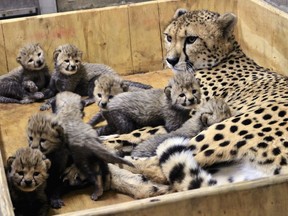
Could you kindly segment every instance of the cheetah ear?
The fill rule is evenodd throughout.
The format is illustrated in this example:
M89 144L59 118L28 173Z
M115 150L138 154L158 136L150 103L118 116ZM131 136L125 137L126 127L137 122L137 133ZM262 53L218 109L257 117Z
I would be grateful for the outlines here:
M59 135L59 137L63 137L64 133L64 131L61 125L60 126L56 120L53 120L51 124L52 129L56 130L56 131Z
M43 159L46 165L47 170L49 170L51 166L51 161L45 157Z
M166 86L164 90L164 92L167 98L170 99L171 99L171 91L172 87L170 86Z
M129 88L129 86L123 82L121 82L120 87L122 88L123 92L128 92Z
M180 9L177 9L173 17L175 19L176 19L181 16L185 14L186 12L187 14L187 10L182 8L178 8Z
M209 116L210 118L212 114L210 113L203 113L200 117L200 119L202 123L204 126L205 127L206 127L210 126L208 120L209 120Z
M7 160L6 165L9 173L10 173L12 168L12 164L15 159L15 157L14 156L10 156Z
M223 36L226 37L227 37L231 35L237 22L237 18L235 14L231 13L226 13L222 15L217 19L217 21L218 23L223 32Z
M17 56L16 59L17 63L21 64L21 56Z
M56 49L53 53L53 59L55 63L58 57L61 52L61 49Z

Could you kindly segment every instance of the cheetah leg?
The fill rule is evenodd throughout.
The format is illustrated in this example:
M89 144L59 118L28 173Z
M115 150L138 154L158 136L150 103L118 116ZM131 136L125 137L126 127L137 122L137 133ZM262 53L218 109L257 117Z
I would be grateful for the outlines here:
M160 195L169 193L169 186L155 183L149 180L144 176L140 174L134 174L127 170L119 168L118 166L112 164L108 164L111 175L111 189L115 190L122 193L127 194L135 198L135 199L146 198Z

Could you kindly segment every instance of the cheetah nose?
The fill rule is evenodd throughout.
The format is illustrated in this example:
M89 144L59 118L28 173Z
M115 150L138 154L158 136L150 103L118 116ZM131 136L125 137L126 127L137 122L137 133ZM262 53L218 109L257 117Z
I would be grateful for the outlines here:
M71 65L72 70L75 70L76 68L76 66L75 65Z
M41 60L38 60L37 63L39 66L43 66L41 65L43 64Z
M195 99L193 98L187 100L189 101L189 102L193 104L194 102L195 104Z
M30 186L32 184L32 180L25 180L25 184L28 186Z
M107 103L105 102L101 102L101 105L104 109L107 105Z
M174 66L179 62L179 58L177 57L173 58L166 58L166 61L173 66Z

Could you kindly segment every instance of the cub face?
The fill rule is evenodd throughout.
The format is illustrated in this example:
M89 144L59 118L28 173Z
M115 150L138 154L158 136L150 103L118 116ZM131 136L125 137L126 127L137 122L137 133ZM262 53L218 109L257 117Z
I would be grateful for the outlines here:
M46 64L45 59L44 52L43 50L38 43L34 44L29 44L20 49L17 57L16 60L22 67L28 70L40 70L44 68Z
M82 56L82 52L75 46L71 44L66 44L58 47L56 49L53 54L53 57L55 66L59 71L61 73L69 76L75 74L79 70L81 66Z
M127 92L129 88L128 85L124 84L121 79L115 76L107 75L102 75L96 80L95 81L95 85L93 93L95 99L95 103L102 109L106 109L109 101L111 99L116 95L125 92Z
M30 148L35 149L39 149L42 153L46 155L55 151L59 148L63 146L64 144L62 137L63 137L63 130L61 126L56 122L53 119L53 118L52 114L44 113L41 112L33 115L29 118L28 122L27 131L27 135L29 146Z
M166 60L167 66L177 72L186 69L192 71L203 68L211 68L216 65L228 55L232 51L234 42L233 29L236 23L236 15L229 13L223 15L205 10L193 11L188 12L188 11L181 9L176 11L174 18L164 31L165 49L166 47Z
M224 120L231 117L232 115L231 111L228 105L224 100L213 98L208 101L204 103L204 104L197 112L201 113L201 115L200 119L203 125L207 127L216 123L222 122Z
M8 175L10 182L20 190L26 192L30 192L35 190L41 185L46 182L46 180L48 177L48 171L51 165L50 160L46 159L45 155L37 149L32 149L27 147L25 148L21 148L17 150L14 156L9 157L7 161Z
M63 182L66 183L71 186L82 186L87 184L88 183L88 179L86 177L75 165L76 164L72 164L72 165L66 168L62 177Z
M177 73L170 81L168 86L166 87L164 91L166 95L166 96L170 101L172 105L173 106L177 108L177 109L190 110L196 107L201 101L201 91L199 83L196 79L192 73L186 71L186 72Z

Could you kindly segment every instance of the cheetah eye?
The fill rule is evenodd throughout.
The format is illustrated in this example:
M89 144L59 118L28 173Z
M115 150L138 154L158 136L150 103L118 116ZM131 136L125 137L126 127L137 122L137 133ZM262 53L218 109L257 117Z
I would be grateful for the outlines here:
M31 136L29 136L29 141L33 141L33 137Z
M113 95L109 95L109 97L107 98L112 99L113 97Z
M97 95L100 99L102 96L99 92Z
M41 138L40 141L40 143L42 143L46 141L46 139Z
M75 60L75 63L79 63L79 60Z
M22 171L18 171L17 174L23 176L24 174L24 172Z
M170 35L166 35L166 39L168 43L169 41L169 44L172 40L172 37Z
M42 53L40 51L38 54L38 57L40 57Z
M34 171L33 176L37 176L41 173L39 172L35 172Z
M29 63L33 62L33 59L29 59L28 63L29 61Z
M182 93L178 96L181 97L185 97L185 95L186 94Z
M64 60L64 62L69 63L69 59L65 59L67 60Z
M197 90L193 89L192 91L192 95L193 94L197 93Z
M186 38L186 43L188 44L192 44L196 41L198 37L196 36L190 36Z

